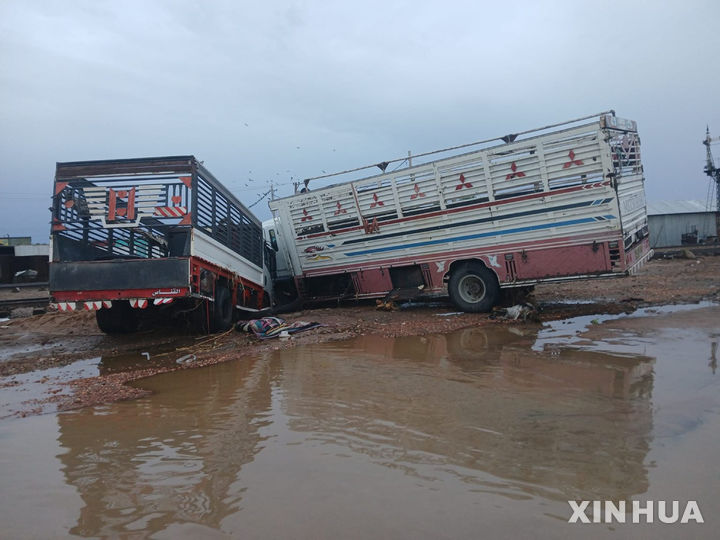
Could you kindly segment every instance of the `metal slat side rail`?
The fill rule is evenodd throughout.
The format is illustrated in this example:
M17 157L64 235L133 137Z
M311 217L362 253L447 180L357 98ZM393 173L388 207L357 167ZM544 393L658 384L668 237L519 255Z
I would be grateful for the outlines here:
M497 151L479 150L471 153L449 157L401 171L335 185L270 202L271 210L287 206L297 236L301 237L324 232L339 232L348 227L359 226L358 220L377 220L378 224L403 217L431 215L443 208L453 209L545 192L549 194L574 186L591 185L604 180L601 163L597 123L566 130L560 137L553 133L499 147ZM325 213L321 216L321 207Z
M198 172L197 177L196 189L193 195L196 201L194 217L196 228L259 267L262 267L263 255L262 228L258 220L242 205L236 204L236 198L229 199L226 195L226 191L218 189L218 185L211 182Z
M234 195L222 184L217 179L213 174L204 167L201 163L197 162L196 164L197 172L201 176L214 185L215 188L221 193L245 215L259 227L262 227L261 223L255 215Z
M549 141L549 148L555 148L558 153L564 148L566 155L580 134L592 137L600 130L604 129L601 122L594 122L536 136L518 141L493 146L455 155L439 157L435 160L415 165L411 167L395 171L382 173L372 176L344 181L312 190L312 195L333 190L341 186L352 184L366 188L376 182L379 188L391 178L404 175L411 178L415 175L420 175L436 164L442 168L443 174L450 174L453 170L459 174L469 168L469 164L474 162L481 163L491 157L494 163L517 154L520 150L532 153L538 152L536 146L542 141ZM311 192L303 192L275 199L268 204L273 210L280 202L300 199ZM548 160L557 164L564 165L563 156L558 155L554 157L548 154ZM575 172L574 168L567 172Z

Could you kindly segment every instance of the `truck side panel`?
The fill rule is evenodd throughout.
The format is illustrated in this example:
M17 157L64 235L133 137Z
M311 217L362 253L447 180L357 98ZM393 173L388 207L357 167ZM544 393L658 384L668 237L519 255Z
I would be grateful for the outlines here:
M614 194L608 183L604 185L598 184L566 193L543 195L544 205L540 207L533 200L511 199L502 202L488 203L461 209L457 212L444 212L426 217L410 217L379 225L373 233L367 234L363 231L353 231L342 235L314 235L296 239L298 253L305 276L330 274L340 268L346 270L389 264L408 256L424 260L443 259L450 252L493 248L499 254L508 244L519 244L531 249L545 247L550 239L572 245L572 237L590 237L605 241L616 240L618 235L617 211L613 212Z
M229 248L214 240L206 234L198 230L192 230L191 255L214 264L231 272L239 275L259 286L263 285L263 272L261 268L244 259L240 258Z

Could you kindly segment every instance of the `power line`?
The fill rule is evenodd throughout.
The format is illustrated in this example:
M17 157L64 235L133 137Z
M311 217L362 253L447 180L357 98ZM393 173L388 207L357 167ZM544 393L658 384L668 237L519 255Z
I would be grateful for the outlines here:
M259 203L272 192L274 192L274 189L271 185L271 188L262 195L260 197L258 200L251 204L247 207L249 209L253 207Z

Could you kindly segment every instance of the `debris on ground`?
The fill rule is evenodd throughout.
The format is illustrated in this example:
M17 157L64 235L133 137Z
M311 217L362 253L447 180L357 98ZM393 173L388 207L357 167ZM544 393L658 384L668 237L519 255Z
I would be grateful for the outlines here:
M491 318L498 318L510 320L518 320L536 322L540 322L540 318L538 310L535 306L529 303L519 304L504 308L498 308L494 309Z
M389 301L377 299L376 302L376 309L382 311L395 311L399 309L398 305L393 301Z
M246 332L250 332L260 339L269 339L279 337L286 338L293 334L301 332L322 326L319 322L313 322L297 321L292 323L288 323L283 319L276 317L266 317L259 319L255 319L243 324L238 324L238 328Z
M182 356L176 360L177 365L178 364L185 364L193 362L198 358L195 354L187 354L183 356Z
M36 281L38 274L37 270L31 269L27 269L16 272L14 275L14 282L29 282Z

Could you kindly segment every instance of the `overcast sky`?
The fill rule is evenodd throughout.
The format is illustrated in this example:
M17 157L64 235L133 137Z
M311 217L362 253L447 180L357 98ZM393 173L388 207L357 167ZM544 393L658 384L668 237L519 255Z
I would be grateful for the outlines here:
M513 2L273 1L268 3L212 0L135 1L68 0L60 1L0 0L0 235L32 235L34 242L48 241L50 196L55 162L186 154L194 154L245 203L253 204L274 178L281 195L290 194L292 180L367 164L515 132L610 109L639 123L649 200L706 199L709 179L703 174L705 125L720 137L720 3L715 0ZM254 208L262 219L270 216L265 200Z

